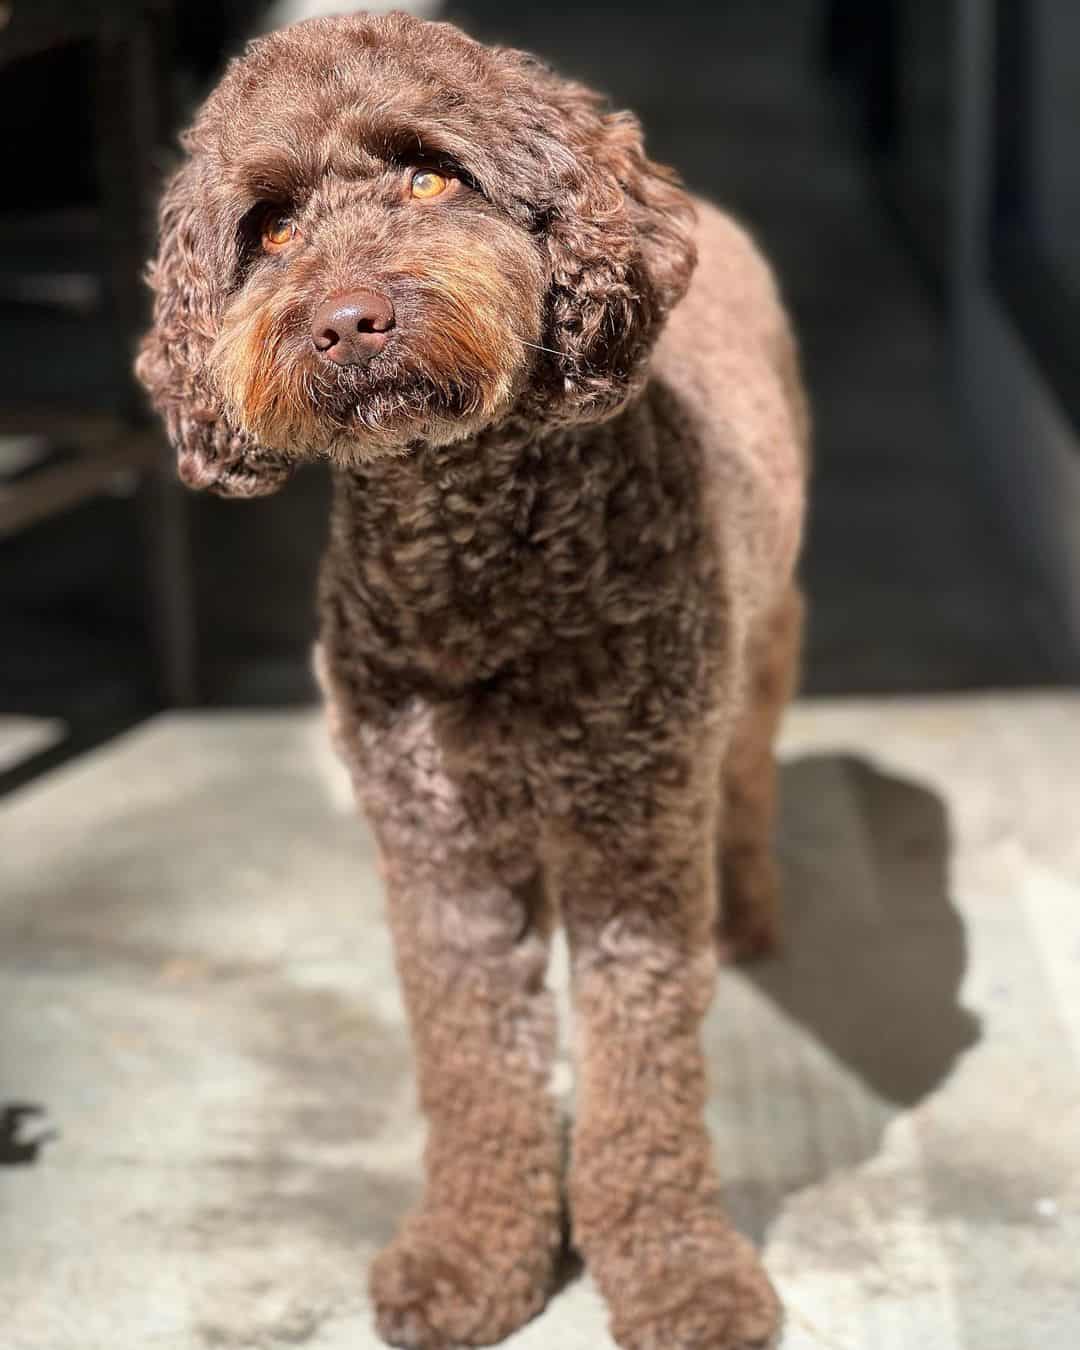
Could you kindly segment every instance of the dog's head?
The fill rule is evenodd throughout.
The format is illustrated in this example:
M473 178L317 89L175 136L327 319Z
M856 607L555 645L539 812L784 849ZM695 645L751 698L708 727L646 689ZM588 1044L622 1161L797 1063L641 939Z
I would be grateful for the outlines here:
M600 98L520 52L482 46L451 27L396 14L309 21L258 40L228 70L183 140L188 156L163 195L159 252L150 274L155 297L154 325L143 341L136 371L166 419L185 481L232 495L256 495L276 488L299 458L324 453L340 463L356 463L425 442L446 444L515 414L546 426L603 418L618 409L639 383L659 325L686 288L693 265L692 208L672 173L646 159L636 119L604 111Z

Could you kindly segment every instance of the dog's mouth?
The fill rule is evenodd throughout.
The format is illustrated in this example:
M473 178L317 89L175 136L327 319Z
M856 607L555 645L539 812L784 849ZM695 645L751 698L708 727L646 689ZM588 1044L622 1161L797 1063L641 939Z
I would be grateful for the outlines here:
M436 308L403 317L387 334L378 350L355 362L329 359L311 344L311 319L298 308L276 312L273 306L242 309L220 338L210 359L215 379L229 417L262 445L295 458L324 455L343 462L386 452L399 453L420 442L451 443L497 421L511 406L529 367L527 345L491 312L484 327L451 321Z
M459 439L496 419L509 403L512 387L508 381L485 381L473 375L465 377L433 373L412 357L402 342L391 342L360 370L350 369L328 379L325 371L311 381L311 438L296 448L303 450L325 449L334 458L348 457L352 451L400 450L423 440L449 441Z

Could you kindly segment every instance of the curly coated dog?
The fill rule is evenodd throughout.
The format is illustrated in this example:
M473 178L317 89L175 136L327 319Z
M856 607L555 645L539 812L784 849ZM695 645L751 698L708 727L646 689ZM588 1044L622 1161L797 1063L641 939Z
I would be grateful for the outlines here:
M319 667L333 732L377 839L428 1131L424 1201L373 1265L370 1290L381 1336L400 1347L489 1345L537 1314L550 1291L568 1209L573 1237L610 1308L613 1338L629 1350L743 1350L775 1344L780 1305L752 1249L725 1217L704 1119L706 1084L699 1034L720 956L761 953L778 937L770 833L775 789L771 742L794 679L801 613L793 578L803 518L808 432L794 343L769 270L741 229L645 156L638 122L520 51L482 46L451 27L399 15L315 20L258 40L228 70L183 141L188 154L163 196L153 327L143 342L137 371L166 421L186 483L241 498L275 490L302 460L328 458L336 489L320 591ZM561 1126L549 1085L556 1023L544 973L556 918L568 933L578 1028L578 1101L565 1192Z

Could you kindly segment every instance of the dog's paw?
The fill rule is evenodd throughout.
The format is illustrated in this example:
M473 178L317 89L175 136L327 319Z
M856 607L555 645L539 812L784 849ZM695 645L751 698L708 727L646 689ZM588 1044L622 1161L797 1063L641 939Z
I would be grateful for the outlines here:
M464 1215L421 1212L408 1218L394 1241L377 1257L371 1269L370 1288L378 1333L388 1344L410 1350L456 1350L460 1347L486 1346L504 1339L542 1310L550 1292L560 1235L530 1223L515 1223L507 1230L490 1221L481 1226Z
M633 1322L628 1323L613 1319L611 1334L622 1350L774 1350L778 1344L781 1321L780 1305L767 1280L763 1279L759 1286L748 1281L735 1283L713 1282L689 1290L681 1303L638 1312Z
M612 1337L623 1350L775 1350L783 1321L780 1302L751 1244L721 1222L668 1241L657 1241L652 1233L640 1243L616 1236L617 1254L613 1260L597 1256L589 1263L610 1307Z

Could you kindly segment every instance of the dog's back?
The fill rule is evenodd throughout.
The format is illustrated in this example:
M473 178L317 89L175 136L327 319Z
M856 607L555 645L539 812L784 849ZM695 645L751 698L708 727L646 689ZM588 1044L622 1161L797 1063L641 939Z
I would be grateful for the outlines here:
M697 425L705 453L706 481L712 493L712 518L719 537L727 578L757 613L770 609L790 578L801 536L808 459L809 419L801 384L794 338L771 269L747 233L728 215L699 198L697 235L698 263L686 296L675 308L660 339L653 360L653 376L670 389Z

